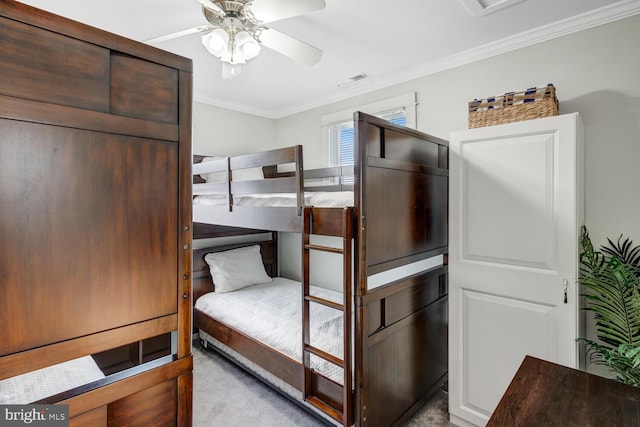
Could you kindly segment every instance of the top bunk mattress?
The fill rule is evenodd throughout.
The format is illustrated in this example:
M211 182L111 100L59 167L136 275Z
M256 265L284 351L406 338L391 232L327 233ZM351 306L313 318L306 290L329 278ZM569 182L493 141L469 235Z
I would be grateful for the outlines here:
M270 193L266 194L235 195L232 203L237 206L248 206L293 207L297 207L297 199L296 194L290 193ZM336 208L352 207L354 204L352 191L337 191L333 192L306 192L304 199L305 206ZM200 205L222 206L227 205L227 196L219 194L210 194L208 195L199 195L194 198L193 203Z
M221 293L212 292L199 297L194 307L212 318L267 345L272 348L302 363L302 316L301 309L302 283L276 276L272 282L252 286L231 292ZM343 359L343 327L342 312L319 304L312 304L310 310L311 344L339 358ZM317 357L311 357L311 365L313 369L339 383L343 383L343 374L342 369L329 362ZM327 299L342 304L342 293L322 288L310 286L312 295Z

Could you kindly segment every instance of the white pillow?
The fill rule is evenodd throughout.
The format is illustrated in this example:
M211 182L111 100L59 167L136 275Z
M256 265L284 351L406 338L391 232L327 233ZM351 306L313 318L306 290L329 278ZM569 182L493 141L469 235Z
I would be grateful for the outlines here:
M232 171L232 180L235 181L258 180L264 179L264 175L261 167L240 169ZM214 183L225 182L227 174L225 171L202 174L199 176L208 183ZM201 162L207 162L222 159L225 157L204 157Z
M205 255L205 260L209 266L211 275L215 288L215 292L220 293L230 292L261 283L271 282L273 280L266 273L258 245L251 246L220 252L210 253Z

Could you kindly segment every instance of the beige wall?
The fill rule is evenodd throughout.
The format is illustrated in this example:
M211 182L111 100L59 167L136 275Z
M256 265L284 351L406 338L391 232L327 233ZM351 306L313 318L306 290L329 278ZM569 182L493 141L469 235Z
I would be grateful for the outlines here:
M636 169L640 160L640 39L640 15L580 32L431 75L363 96L277 120L276 137L279 145L304 143L306 167L316 167L315 160L325 158L320 124L322 115L414 91L418 96L417 126L420 130L448 140L450 132L467 128L467 102L475 97L480 98L551 82L556 86L560 105L560 113L579 112L585 124L586 148L586 222L594 242L599 245L608 237L616 238L621 232L640 242L640 179Z
M467 102L472 99L524 89L532 85L554 83L557 89L561 113L579 112L585 124L586 147L586 222L595 245L603 243L606 237L616 238L621 232L640 242L640 203L639 176L636 170L640 157L640 43L640 15L580 32L424 77L392 87L276 120L272 120L199 104L194 107L194 152L209 154L235 154L267 148L303 144L305 168L322 167L326 149L321 124L321 116L415 91L418 97L417 128L447 140L450 132L467 128ZM297 259L289 270L298 269Z
M193 153L202 155L221 156L244 154L273 148L275 143L275 130L276 124L273 120L252 115L233 111L200 103L194 103L193 110Z

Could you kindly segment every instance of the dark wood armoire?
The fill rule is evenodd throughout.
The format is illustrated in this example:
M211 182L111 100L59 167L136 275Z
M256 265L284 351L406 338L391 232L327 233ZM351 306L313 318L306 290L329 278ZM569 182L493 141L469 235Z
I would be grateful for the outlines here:
M192 375L191 336L191 128L192 61L13 1L1 0L0 5L0 331L0 381L90 354L105 374L103 378L42 399L38 403L69 405L71 426L191 425Z

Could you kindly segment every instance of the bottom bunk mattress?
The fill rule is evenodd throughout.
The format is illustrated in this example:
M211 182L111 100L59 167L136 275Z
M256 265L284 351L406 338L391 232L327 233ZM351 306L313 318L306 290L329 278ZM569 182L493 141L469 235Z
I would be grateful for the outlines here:
M105 377L91 356L82 357L6 379L0 381L0 404L25 404L32 403L57 394L101 379Z
M302 283L277 276L272 282L247 287L233 292L219 293L213 292L203 295L196 301L195 308L212 318L302 363ZM310 331L311 345L342 359L343 355L343 327L342 312L319 304L311 304L310 313ZM311 368L341 385L343 382L343 369L321 358L311 356ZM342 293L311 285L310 290L312 295L342 304Z

